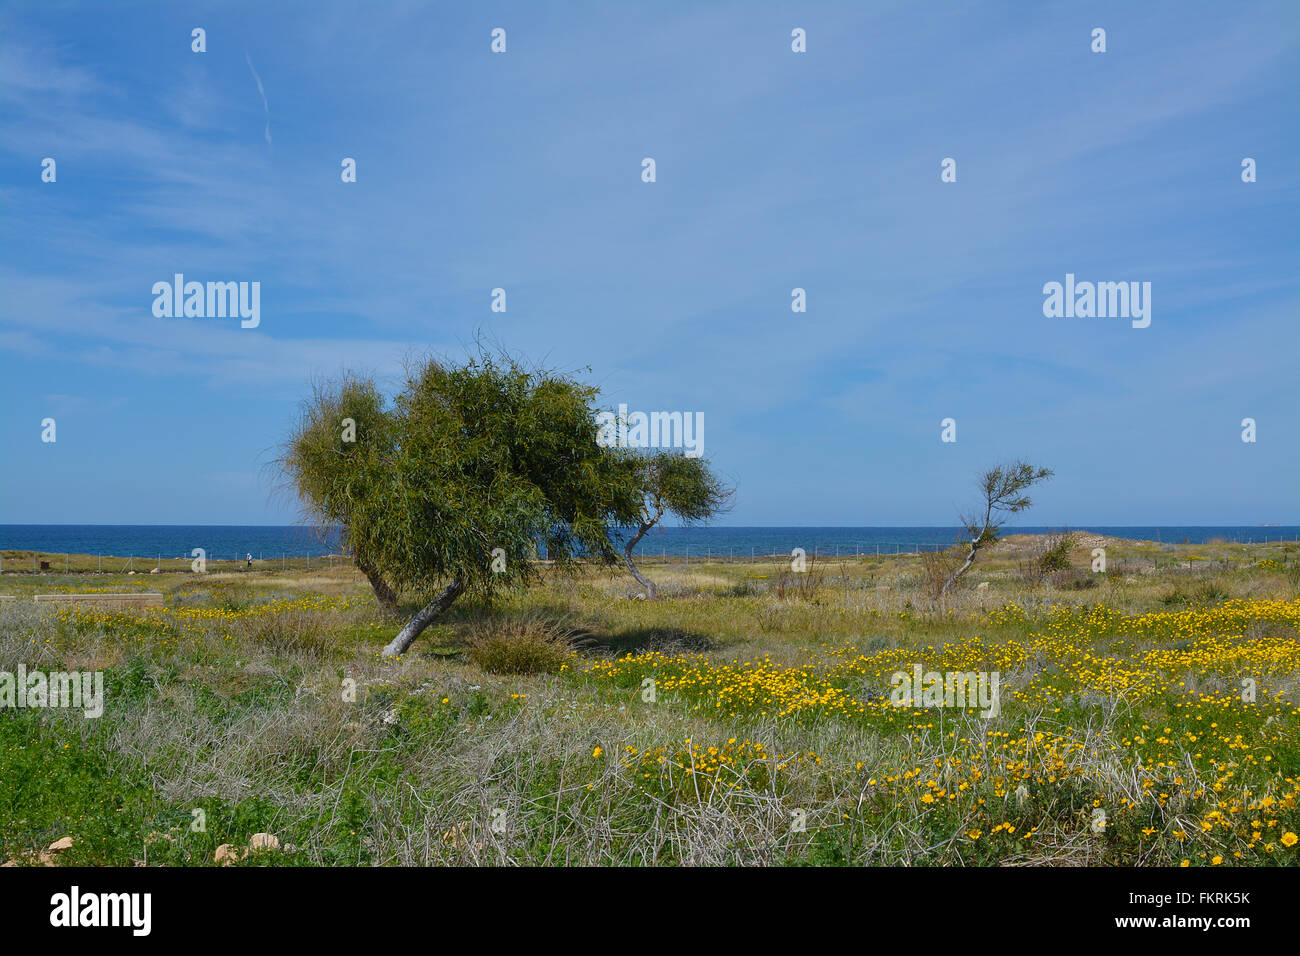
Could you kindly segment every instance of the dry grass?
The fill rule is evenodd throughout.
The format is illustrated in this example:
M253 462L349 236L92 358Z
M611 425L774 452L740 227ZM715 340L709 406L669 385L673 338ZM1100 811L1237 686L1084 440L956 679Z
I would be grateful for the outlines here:
M465 638L466 654L474 664L488 673L520 675L558 672L575 654L575 632L566 626L535 615L502 618L492 618L476 623Z
M863 653L941 645L984 631L984 610L1012 600L1036 614L1047 594L1020 582L1015 567L1032 554L1028 545L993 555L971 574L992 584L987 591L959 590L939 606L925 599L923 557L821 561L816 596L800 601L766 563L655 568L679 596L654 602L626 599L626 579L600 571L504 596L493 608L457 607L400 662L377 657L395 625L378 614L362 578L304 574L289 587L272 579L206 580L183 574L153 576L175 607L247 607L233 622L199 623L179 641L163 635L132 643L111 626L69 628L48 610L20 602L0 609L0 667L100 666L112 674L106 715L98 724L61 714L41 715L17 737L31 753L39 732L61 733L41 767L58 767L64 743L103 757L106 778L79 791L109 793L111 781L139 787L140 811L122 799L73 811L73 791L50 791L49 820L111 821L101 861L209 862L217 842L244 843L253 832L277 832L301 862L316 864L642 864L767 865L791 861L905 865L931 862L1074 865L1107 861L1170 863L1169 842L1116 851L1087 827L1092 795L1042 787L1020 808L1013 795L986 800L1034 821L1036 838L988 856L965 832L988 827L977 804L964 801L938 823L922 789L900 789L886 800L870 781L880 767L931 767L940 785L952 759L972 761L959 742L975 741L987 780L997 775L995 733L1063 735L1072 745L1052 772L1088 781L1111 809L1181 775L1180 793L1213 787L1193 765L1157 771L1128 762L1118 722L1135 717L1121 696L1091 702L1068 721L1048 710L985 720L965 713L918 720L905 733L883 734L849 720L804 724L771 718L723 719L672 694L647 702L639 685L606 685L573 676L599 656L638 650L697 653L715 664L768 657L776 667L802 668L830 648L852 645ZM1112 545L1111 562L1131 560L1127 574L1103 574L1089 591L1051 591L1051 601L1082 606L1101 601L1130 613L1211 606L1226 598L1295 599L1281 550L1277 570L1254 568L1270 552L1223 545L1219 557L1237 556L1238 568L1180 569L1179 550L1162 551L1159 570L1138 546ZM343 612L293 606L266 616L251 612L269 600L296 597L316 584L355 603ZM2 834L6 851L49 845L40 811L28 805ZM1149 820L1158 831L1198 834L1198 809L1175 798ZM768 772L743 755L714 767L707 752L758 740L785 758ZM194 807L208 808L209 833L178 832L176 846L144 848L144 835L183 822ZM1042 665L1030 660L1004 678L1013 690L1029 685ZM641 761L661 750L671 774L648 778ZM1280 692L1295 692L1296 673L1283 670L1269 677ZM1251 629L1249 639L1289 638L1275 623Z

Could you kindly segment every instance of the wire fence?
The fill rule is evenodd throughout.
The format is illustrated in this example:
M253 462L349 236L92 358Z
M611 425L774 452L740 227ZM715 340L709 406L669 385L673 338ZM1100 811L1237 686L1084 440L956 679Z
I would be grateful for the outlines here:
M795 547L781 547L761 548L757 546L695 549L689 547L671 553L662 545L657 554L652 546L637 550L634 554L637 559L707 563L724 562L754 562L788 560L797 556ZM798 547L803 557L816 560L855 557L882 557L915 556L920 554L946 550L954 545L907 542L861 542L857 543Z
M191 571L256 571L321 570L352 566L351 556L339 554L315 555L308 552L268 554L262 551L235 553L228 555L216 554L205 549L203 555L184 554L177 556L161 553L96 554L26 551L0 551L0 573L82 573L86 572L132 574Z
M63 573L88 572L130 574L194 571L249 571L329 570L352 567L352 557L346 553L316 554L307 551L270 553L248 551L219 553L205 549L200 557L192 553L173 556L165 553L87 554L17 550L0 550L0 573ZM732 546L712 548L674 547L671 553L666 545L643 545L634 552L636 560L657 563L703 564L789 561L801 555L808 560L841 560L852 558L914 557L953 548L953 543L863 541L805 546ZM1179 541L1181 546L1240 544L1259 546L1300 544L1300 535L1292 539L1281 537L1264 541L1215 540L1199 542ZM1174 542L1143 542L1166 551L1174 550Z
M688 547L670 552L667 547L642 546L633 553L638 560L650 559L665 562L748 562L789 560L795 557L793 546L775 547L748 546L695 549ZM967 543L963 541L942 543L926 542L864 542L817 544L801 547L805 558L836 559L855 557L902 557L941 552ZM1282 546L1300 543L1298 537L1243 541L1236 538L1222 538L1199 541L1159 542L1142 542L1126 541L1125 545L1148 545L1166 551L1173 551L1177 547L1241 544L1257 546Z
M201 558L185 554L174 556L158 552L120 555L43 552L0 552L0 573L63 573L86 572L130 574L195 571L261 571L320 570L352 566L351 556L344 554L314 555L304 552L295 555L288 552L268 555L264 552L247 552L224 555L206 551ZM634 553L637 560L684 563L736 563L790 560L796 555L793 548L736 547L694 550L688 546L670 553L666 547L642 548ZM944 549L950 545L891 542L863 542L855 545L813 546L801 549L810 560L839 559L853 557L897 557Z

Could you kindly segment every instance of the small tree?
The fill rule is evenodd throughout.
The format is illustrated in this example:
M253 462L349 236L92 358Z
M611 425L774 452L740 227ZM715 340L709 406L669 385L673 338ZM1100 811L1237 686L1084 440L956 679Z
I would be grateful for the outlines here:
M631 574L646 590L648 598L655 599L657 586L638 569L633 557L633 551L642 538L669 512L685 524L704 521L726 510L734 490L726 486L713 472L703 458L687 456L681 452L665 450L650 455L628 454L625 461L633 472L640 497L639 522L632 526L637 529L626 542L623 551L624 561Z
M1068 531L1048 534L1040 544L1036 560L1039 570L1044 573L1067 571L1071 569L1071 555L1076 543L1076 535Z
M343 545L352 551L354 563L369 581L381 607L390 612L397 610L398 595L381 575L372 558L351 536L353 514L358 501L364 500L383 477L382 460L391 450L391 438L385 400L371 379L349 373L336 383L315 382L311 396L300 405L299 421L283 447L277 464L304 506L305 515L318 526L340 528Z
M964 560L944 581L940 593L945 596L974 563L980 552L998 540L998 532L1007 516L1025 511L1033 504L1024 491L1033 485L1053 477L1051 469L1037 468L1020 459L1012 463L999 465L984 472L979 479L979 487L984 499L981 513L961 517L962 524L971 537Z
M613 533L636 519L639 501L634 472L598 445L593 403L598 392L559 373L524 368L512 359L484 354L460 367L427 360L408 370L406 385L378 421L370 438L358 428L357 444L374 443L356 455L356 472L332 476L329 487L346 488L347 534L356 554L365 555L385 580L428 599L383 651L387 657L404 653L428 625L465 593L489 597L502 587L525 585L539 574L537 545L544 544L550 563L564 570L583 557L611 564L618 559Z

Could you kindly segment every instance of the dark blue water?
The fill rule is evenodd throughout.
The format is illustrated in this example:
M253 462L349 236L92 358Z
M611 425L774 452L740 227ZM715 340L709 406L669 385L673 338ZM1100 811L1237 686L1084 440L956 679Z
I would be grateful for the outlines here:
M219 560L242 559L250 552L255 558L318 556L338 552L337 536L316 528L303 526L172 526L104 525L0 525L0 550L27 550L57 553L170 558L183 557L189 560L193 548L204 548L209 559Z
M126 557L189 557L193 548L205 548L209 559L224 560L252 555L256 558L319 556L338 552L337 537L306 526L120 526L98 525L0 525L0 550L30 550L54 553L99 554ZM743 557L786 554L798 546L811 555L895 553L930 549L955 543L960 529L948 527L730 527L686 528L670 526L652 530L638 546L637 553L649 555ZM1204 543L1216 538L1239 542L1300 541L1300 526L1245 527L1241 526L1134 527L1090 526L1083 530L1110 536L1170 543ZM1043 533L1061 529L1028 526L1004 528L1004 533Z

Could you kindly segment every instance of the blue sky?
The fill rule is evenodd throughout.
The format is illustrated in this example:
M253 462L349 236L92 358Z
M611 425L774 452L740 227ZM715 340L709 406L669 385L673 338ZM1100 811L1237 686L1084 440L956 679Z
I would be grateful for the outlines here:
M478 335L600 385L605 404L704 413L706 454L739 488L729 525L949 525L969 503L974 472L1017 455L1056 469L1025 524L1300 524L1300 216L1300 4L1276 3L512 3L508 4L316 3L8 3L0 22L0 523L287 524L298 512L266 470L312 378L361 369L392 383L412 349L463 357ZM154 318L152 284L180 272L188 279L261 282L261 326L242 330L237 319ZM1045 318L1043 283L1080 280L1151 282L1152 324L1142 330L1119 318ZM340 182L342 158L357 159L357 183ZM494 287L507 289L508 312L489 310ZM790 51L792 28L807 30L807 53ZM792 288L807 290L807 313L790 311ZM957 160L957 183L940 182L943 158ZM1256 159L1258 182L1241 182L1242 158ZM943 418L957 420L957 442L939 441ZM207 53L191 52L192 28L206 29ZM490 51L494 27L507 30L507 53ZM42 158L57 160L57 182L41 182ZM1106 29L1106 53L1090 51L1092 28ZM641 182L642 158L656 159L657 182ZM44 417L56 418L57 442L40 441ZM1257 442L1240 441L1244 417L1257 420Z

